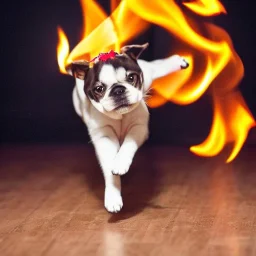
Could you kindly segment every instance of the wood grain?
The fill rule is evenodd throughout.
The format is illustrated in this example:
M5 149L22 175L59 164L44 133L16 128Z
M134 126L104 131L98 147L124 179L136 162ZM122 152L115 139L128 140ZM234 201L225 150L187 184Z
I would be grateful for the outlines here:
M206 159L197 157L189 153L187 148L159 147L143 147L138 153L129 173L123 177L123 191L124 207L121 213L112 215L105 211L103 204L103 178L91 146L44 146L5 146L0 149L0 255L30 256L45 255L49 256L68 255L105 255L109 256L136 255L196 255L241 256L256 255L256 150L252 147L245 148L234 162L228 165L224 165L225 153L217 158Z

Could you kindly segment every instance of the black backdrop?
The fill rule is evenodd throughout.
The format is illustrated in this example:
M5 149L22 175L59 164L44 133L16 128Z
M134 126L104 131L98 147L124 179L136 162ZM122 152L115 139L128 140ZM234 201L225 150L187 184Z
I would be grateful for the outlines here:
M72 48L79 42L82 23L82 18L79 1L75 0L31 1L10 1L1 6L4 18L2 29L3 36L2 40L1 54L3 66L1 70L1 111L0 115L1 129L1 141L5 143L87 143L89 140L86 129L78 116L74 113L71 97L74 82L72 78L59 73L56 57L57 34L56 27L61 24L69 39ZM149 143L189 144L200 143L208 134L212 119L211 100L206 94L194 104L187 106L180 106L169 103L159 108L150 110L151 114L150 129L151 134ZM256 117L255 82L255 46L256 40L255 36L256 28L255 10L251 1L238 0L222 1L229 14L211 19L217 24L226 29L231 36L236 50L240 56L245 66L245 77L239 86L252 112ZM170 47L171 40L165 31L153 25L137 42L149 41L150 47L143 57L148 60L164 56ZM255 129L251 132L247 142L256 142ZM98 1L108 12L109 6L109 1Z

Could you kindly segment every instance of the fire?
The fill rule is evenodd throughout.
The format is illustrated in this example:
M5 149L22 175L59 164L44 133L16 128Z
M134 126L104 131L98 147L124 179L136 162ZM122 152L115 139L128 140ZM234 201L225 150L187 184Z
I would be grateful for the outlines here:
M186 7L190 9L196 13L201 15L204 16L210 16L217 15L221 13L227 13L223 5L217 0L196 0L198 1L183 3Z
M209 23L198 22L199 16L212 16L227 13L223 5L217 0L197 0L183 3L183 9L173 0L150 1L142 0L111 0L111 13L109 17L94 0L81 0L84 22L84 27L81 40L69 54L69 42L64 32L59 26L58 31L59 41L57 49L57 55L60 72L66 74L65 66L73 60L84 59L88 60L102 52L106 52L112 49L119 51L120 47L146 29L152 23L165 28L170 34L176 38L179 44L172 46L173 50L172 54L176 53L185 57L189 62L191 68L155 80L152 86L155 93L148 101L149 107L158 107L170 101L180 105L191 104L200 98L206 91L211 94L213 103L213 121L209 136L200 144L189 148L194 153L201 156L214 156L220 153L227 143L233 143L233 149L226 162L233 161L241 149L247 137L249 131L256 123L241 94L236 88L244 74L243 64L233 47L232 41L227 32L221 28ZM184 11L184 7L197 14L198 19L194 20ZM204 33L201 31L204 26Z
M66 74L67 74L65 67L67 63L66 61L69 53L69 45L68 40L63 30L59 27L58 26L58 31L59 43L57 47L57 57L59 68L61 73Z

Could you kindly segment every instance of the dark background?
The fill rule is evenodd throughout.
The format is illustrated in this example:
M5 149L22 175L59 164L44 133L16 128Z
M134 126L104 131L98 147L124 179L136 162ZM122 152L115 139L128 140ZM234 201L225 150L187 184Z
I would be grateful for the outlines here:
M2 5L3 19L2 31L4 35L2 39L1 55L3 64L1 71L1 111L0 115L1 143L88 143L89 139L86 128L79 117L75 114L72 103L71 94L74 83L72 77L60 74L56 60L57 26L61 26L67 35L72 49L79 42L82 25L82 18L79 0L37 1L11 1ZM178 144L187 145L200 143L208 135L212 119L211 98L206 94L197 102L187 106L180 106L169 103L157 109L151 109L150 131L151 135L148 143L155 144ZM228 14L213 18L214 23L226 29L232 38L236 50L240 56L245 66L245 76L240 85L240 89L252 113L256 117L255 82L255 45L256 41L255 36L256 28L255 9L251 1L237 0L223 0L222 2L226 8ZM153 26L136 41L138 42L149 42L150 46L142 58L149 60L166 56L166 51L170 49L171 40L165 31L160 28ZM250 132L247 144L256 143L255 129ZM109 1L98 1L105 9L109 12Z

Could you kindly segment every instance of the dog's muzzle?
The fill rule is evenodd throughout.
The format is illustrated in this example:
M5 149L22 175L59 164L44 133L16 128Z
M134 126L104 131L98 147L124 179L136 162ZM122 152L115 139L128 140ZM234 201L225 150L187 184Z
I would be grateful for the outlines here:
M116 97L117 96L121 96L125 94L126 88L122 85L115 85L110 92L110 94L108 95Z

